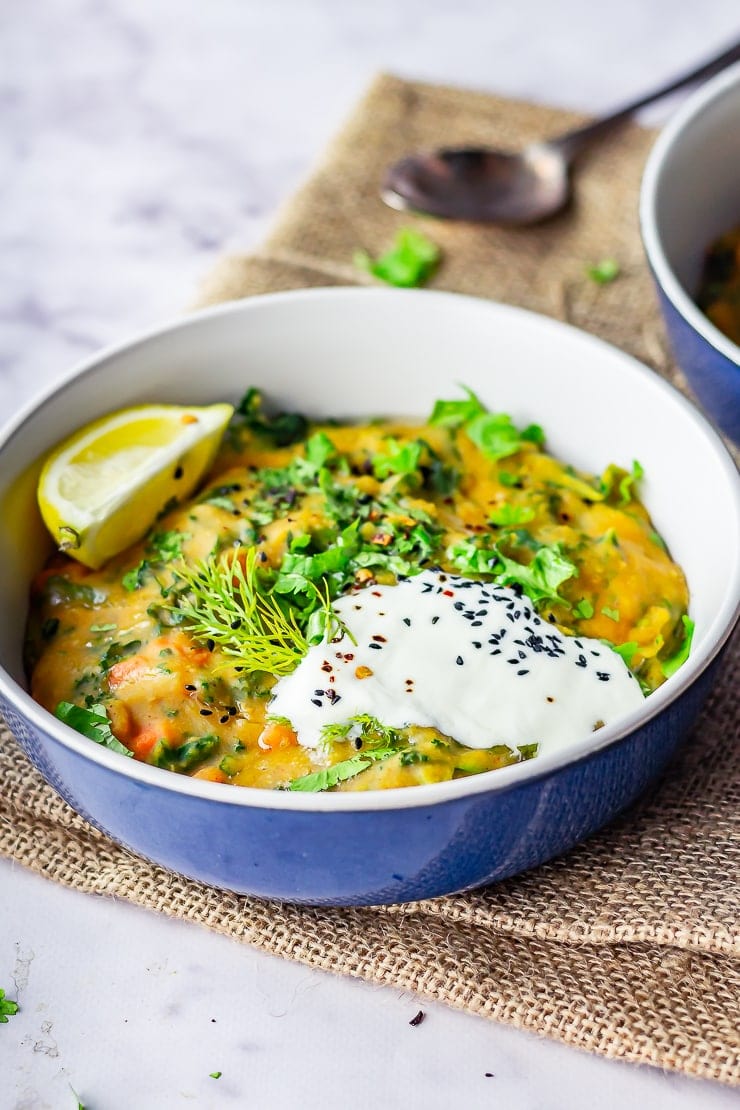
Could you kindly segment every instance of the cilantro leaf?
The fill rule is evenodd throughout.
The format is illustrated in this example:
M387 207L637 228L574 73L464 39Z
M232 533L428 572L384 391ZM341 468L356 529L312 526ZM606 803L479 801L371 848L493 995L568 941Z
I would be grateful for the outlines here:
M586 274L595 284L604 285L612 282L620 275L620 264L613 258L604 258L593 264L586 267Z
M589 619L593 617L594 613L594 608L591 602L587 598L582 598L576 605L573 610L575 616L580 619Z
M329 437L325 433L317 432L306 440L305 449L306 459L314 466L318 469L325 466L327 462L332 461L337 458L338 454L336 447Z
M386 441L388 453L384 455L376 455L373 459L373 467L376 478L383 479L393 474L407 475L416 473L419 469L421 456L425 446L421 439L401 444L391 436Z
M123 659L136 652L141 646L141 640L132 640L125 643L114 642L110 644L99 662L101 670L107 672L110 668Z
M474 575L491 574L492 568L497 558L496 550L481 548L472 540L462 540L448 547L446 555L455 568L468 575Z
M0 1023L4 1024L8 1023L8 1016L13 1016L18 1013L19 1009L18 1003L6 998L4 990L0 989Z
M112 731L104 704L94 704L89 709L61 700L54 711L56 717L78 732L99 744L123 755L132 757L133 753L117 740Z
M610 648L619 655L621 656L627 666L630 667L634 656L639 650L638 642L632 641L617 645L609 643Z
M510 416L504 413L483 413L474 418L465 425L465 432L471 440L482 452L485 456L493 461L509 456L519 451L524 442L532 442L541 445L544 441L544 433L539 425L530 425L520 432L513 423Z
M397 754L397 748L390 747L367 750L319 771L307 774L293 780L288 784L287 789L291 791L310 792L318 792L331 789L340 783L356 776L369 767L373 763Z
M489 521L496 526L513 526L524 523L530 522L535 516L535 511L531 506L515 505L508 503L504 503L491 511L489 515Z
M601 613L609 619L615 622L619 622L620 618L620 613L618 609L605 606L601 608Z
M182 556L183 543L191 538L190 533L171 530L163 532L154 532L150 537L147 544L147 553L153 557L159 562L166 563L176 560Z
M518 584L533 602L556 602L563 603L564 599L557 592L560 584L577 574L577 567L563 555L558 544L540 546L529 565L521 564L505 556L497 546L496 551L498 562L495 569L494 579L498 584L507 585Z
M684 638L680 647L673 655L662 662L661 667L664 676L667 678L671 677L682 665L688 659L690 652L695 630L695 622L685 614L681 617L684 628Z
M262 394L257 388L249 388L237 408L237 414L242 417L244 426L259 435L270 440L277 446L287 446L305 439L309 426L307 419L302 414L281 412L272 417L266 417L262 410Z
M391 250L374 261L366 251L356 251L353 261L356 267L365 271L387 283L399 287L416 287L422 285L431 275L439 262L441 254L440 249L426 236L413 228L401 228L398 233Z
M486 408L477 396L468 387L462 387L468 396L462 400L436 400L432 413L428 421L429 424L454 428L467 423L476 417L486 413Z
M139 564L123 575L121 581L125 590L132 592L142 587L145 583L151 568L149 561L144 558Z

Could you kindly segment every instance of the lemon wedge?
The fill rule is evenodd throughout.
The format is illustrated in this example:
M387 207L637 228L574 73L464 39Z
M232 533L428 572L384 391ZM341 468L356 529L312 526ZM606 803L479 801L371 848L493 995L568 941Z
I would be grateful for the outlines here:
M85 565L95 569L142 537L170 501L182 501L191 493L213 462L226 426L234 412L232 405L217 404L206 407L186 407L170 405L145 405L112 413L82 428L51 451L43 466L38 485L38 502L43 520L60 548Z

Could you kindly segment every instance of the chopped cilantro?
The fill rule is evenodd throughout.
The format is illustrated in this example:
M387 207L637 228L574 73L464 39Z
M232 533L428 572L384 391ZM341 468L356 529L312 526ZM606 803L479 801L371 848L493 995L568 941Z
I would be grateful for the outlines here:
M94 633L100 633L117 630L117 625L114 623L106 623L102 624L90 624L89 630Z
M597 262L586 267L586 274L595 284L604 285L612 282L620 275L620 264L613 258L604 258Z
M44 620L40 630L42 639L47 642L53 639L57 633L59 628L60 622L58 618L49 618Z
M467 423L476 417L486 413L486 408L477 396L468 387L463 387L464 391L468 394L467 398L462 400L437 400L428 422L431 425L439 425L454 428Z
M607 607L605 606L601 608L601 613L609 619L615 622L620 622L620 613L618 609Z
M94 704L89 709L64 701L60 701L55 710L55 715L61 720L72 728L99 744L123 755L132 757L132 752L118 741L112 732L104 704Z
M617 645L613 644L609 644L613 651L620 655L628 667L631 666L634 655L639 651L639 644L633 640L625 643Z
M476 444L486 457L494 461L514 454L521 448L524 442L532 442L540 445L544 440L544 434L539 425L530 425L520 432L513 423L510 416L504 413L485 413L476 417L465 425L466 434Z
M200 764L211 755L219 743L219 739L216 735L208 734L188 741L176 747L171 747L163 738L158 741L149 757L149 761L157 766L162 767L175 771L189 771Z
M664 676L667 678L671 677L689 657L695 629L695 622L688 615L683 615L681 619L684 627L684 637L681 645L677 651L671 656L662 662L661 667Z
M218 1079L222 1077L222 1072L220 1071L215 1071L211 1073L209 1073L209 1077L214 1079Z
M369 273L390 285L401 287L416 287L422 285L432 274L440 259L440 250L427 236L412 228L401 228L397 234L392 249L374 261L366 251L356 251L354 257L354 263L356 267Z
M122 576L122 585L127 591L132 592L143 586L151 569L149 561L144 558L139 564Z
M580 619L590 619L594 614L594 608L591 602L587 598L582 598L574 607L573 612L576 617Z
M306 441L305 448L306 459L316 468L324 467L329 462L337 458L338 454L336 447L331 440L326 434L319 432L313 435Z
M419 469L420 461L425 445L422 441L417 440L401 444L391 437L386 440L387 448L387 455L376 455L373 460L373 467L375 476L382 480L392 474L404 475L413 474Z
M19 1009L18 1003L6 998L4 990L0 989L0 1023L4 1024L8 1023L8 1016L13 1016L18 1013Z
M132 640L125 643L115 642L111 643L106 650L100 661L100 666L101 670L106 671L123 659L135 653L141 646L141 640Z
M147 553L159 562L168 563L181 557L183 543L191 538L190 533L171 530L163 532L156 532L151 535L147 544Z
M529 522L534 518L535 512L533 508L529 506L515 505L505 503L500 506L492 510L489 515L489 522L499 527L508 526L512 526Z
M273 417L265 417L262 408L262 393L254 388L249 388L237 408L237 415L242 418L243 425L260 436L271 440L277 446L287 446L305 439L310 424L303 415L296 413L279 413Z
M498 481L504 486L508 488L516 488L520 486L521 482L521 476L505 471L498 471Z
M396 748L379 748L365 751L319 771L307 774L293 780L288 784L287 789L291 791L308 792L318 792L331 789L340 783L354 777L369 767L372 763L396 754Z
M577 574L577 567L563 555L558 544L540 546L529 564L521 564L502 554L497 546L496 553L498 561L495 568L495 581L503 585L519 584L530 599L534 602L557 602L562 604L563 600L557 592L559 587L563 582Z

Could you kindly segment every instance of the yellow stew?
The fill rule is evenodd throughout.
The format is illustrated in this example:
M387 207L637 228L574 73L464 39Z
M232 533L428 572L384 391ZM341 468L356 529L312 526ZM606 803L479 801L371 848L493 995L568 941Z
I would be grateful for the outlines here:
M740 345L740 227L737 227L718 238L711 246L707 252L698 299L699 305L715 326L737 344Z
M300 417L263 417L253 390L226 437L207 484L191 503L169 506L143 541L95 572L58 554L34 581L27 644L33 697L95 740L130 751L136 759L201 779L268 788L358 790L412 785L490 770L535 755L536 745L512 747L502 735L493 746L473 750L427 726L391 729L368 717L350 730L333 729L317 749L301 745L289 721L271 718L269 706L276 675L288 674L308 645L331 633L329 601L359 587L380 587L431 566L469 578L513 585L533 602L540 621L572 635L599 638L615 646L647 692L654 690L688 653L687 585L681 570L671 559L637 494L642 468L609 466L599 478L582 473L548 455L539 426L518 430L506 416L488 412L472 394L463 401L438 402L427 425L381 422L361 426L309 425ZM378 757L357 763L362 748Z

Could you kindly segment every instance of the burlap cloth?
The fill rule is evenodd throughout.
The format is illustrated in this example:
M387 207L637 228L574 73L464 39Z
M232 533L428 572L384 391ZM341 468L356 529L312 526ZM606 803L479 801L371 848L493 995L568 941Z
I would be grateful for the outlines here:
M234 896L174 876L116 846L77 817L35 773L7 732L0 732L0 773L3 783L0 852L61 883L84 891L118 897L193 922L305 964L395 986L598 1053L730 1083L740 1083L740 933L737 926L739 857L737 819L740 796L736 652L731 655L695 732L664 779L627 814L564 858L483 891L401 907L341 910L296 908ZM514 146L576 122L569 113L483 95L380 77L313 175L285 210L274 232L256 255L222 261L207 283L202 300L209 303L266 291L366 281L351 265L355 248L381 252L408 218L388 210L376 198L382 167L404 152L443 143L485 142ZM638 235L637 197L640 174L653 134L631 124L579 167L577 204L571 211L535 231L511 231L417 219L445 252L433 285L522 305L572 322L621 346L674 380ZM618 258L622 275L612 285L598 286L584 277L584 265L606 256Z

